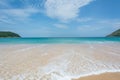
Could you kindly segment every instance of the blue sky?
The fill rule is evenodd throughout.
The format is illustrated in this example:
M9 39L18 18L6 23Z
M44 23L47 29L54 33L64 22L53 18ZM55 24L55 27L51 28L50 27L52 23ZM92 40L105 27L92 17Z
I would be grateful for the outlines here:
M11 31L15 32L19 34L23 37L103 37L120 28L120 4L119 6L120 0L0 0L0 31Z

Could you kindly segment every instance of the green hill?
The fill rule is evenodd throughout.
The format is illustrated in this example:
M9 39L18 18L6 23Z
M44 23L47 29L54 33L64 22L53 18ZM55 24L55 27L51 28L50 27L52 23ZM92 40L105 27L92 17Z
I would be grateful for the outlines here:
M108 37L120 37L120 29L107 36Z
M0 31L0 37L6 38L9 37L19 37L21 36L17 34L12 32L6 31Z

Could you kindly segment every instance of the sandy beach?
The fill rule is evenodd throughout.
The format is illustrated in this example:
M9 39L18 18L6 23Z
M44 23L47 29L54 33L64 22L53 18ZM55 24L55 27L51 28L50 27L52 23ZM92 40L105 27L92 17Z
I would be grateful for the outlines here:
M104 74L95 75L84 77L82 77L78 79L72 79L75 80L119 80L120 78L120 73L102 73Z
M119 80L120 78L120 72L119 74L120 68L120 43L103 43L99 44L17 44L11 45L13 44L6 45L8 44L0 45L0 80L72 80L70 79L77 80ZM87 76L87 74L94 75L92 74L96 73L99 75L91 76ZM110 73L100 74L104 72L119 72L117 73ZM81 75L85 75L88 77L81 77ZM80 76L80 79L77 78Z

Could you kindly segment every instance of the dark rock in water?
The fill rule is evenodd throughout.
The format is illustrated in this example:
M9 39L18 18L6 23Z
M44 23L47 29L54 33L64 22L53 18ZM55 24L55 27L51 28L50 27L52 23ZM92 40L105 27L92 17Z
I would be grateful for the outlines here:
M108 37L120 37L120 29L107 36Z
M5 31L0 31L0 37L6 38L8 37L12 38L10 37L19 37L21 36L13 32Z

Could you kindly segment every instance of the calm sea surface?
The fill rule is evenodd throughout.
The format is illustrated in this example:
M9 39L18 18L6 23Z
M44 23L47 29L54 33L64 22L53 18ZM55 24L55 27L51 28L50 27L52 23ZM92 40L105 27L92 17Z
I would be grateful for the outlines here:
M61 43L59 44L64 43L96 43L111 42L120 42L120 37L116 37L112 38L0 38L0 44L25 44L23 43L28 44L53 44L56 43L54 44L58 43L57 44Z

